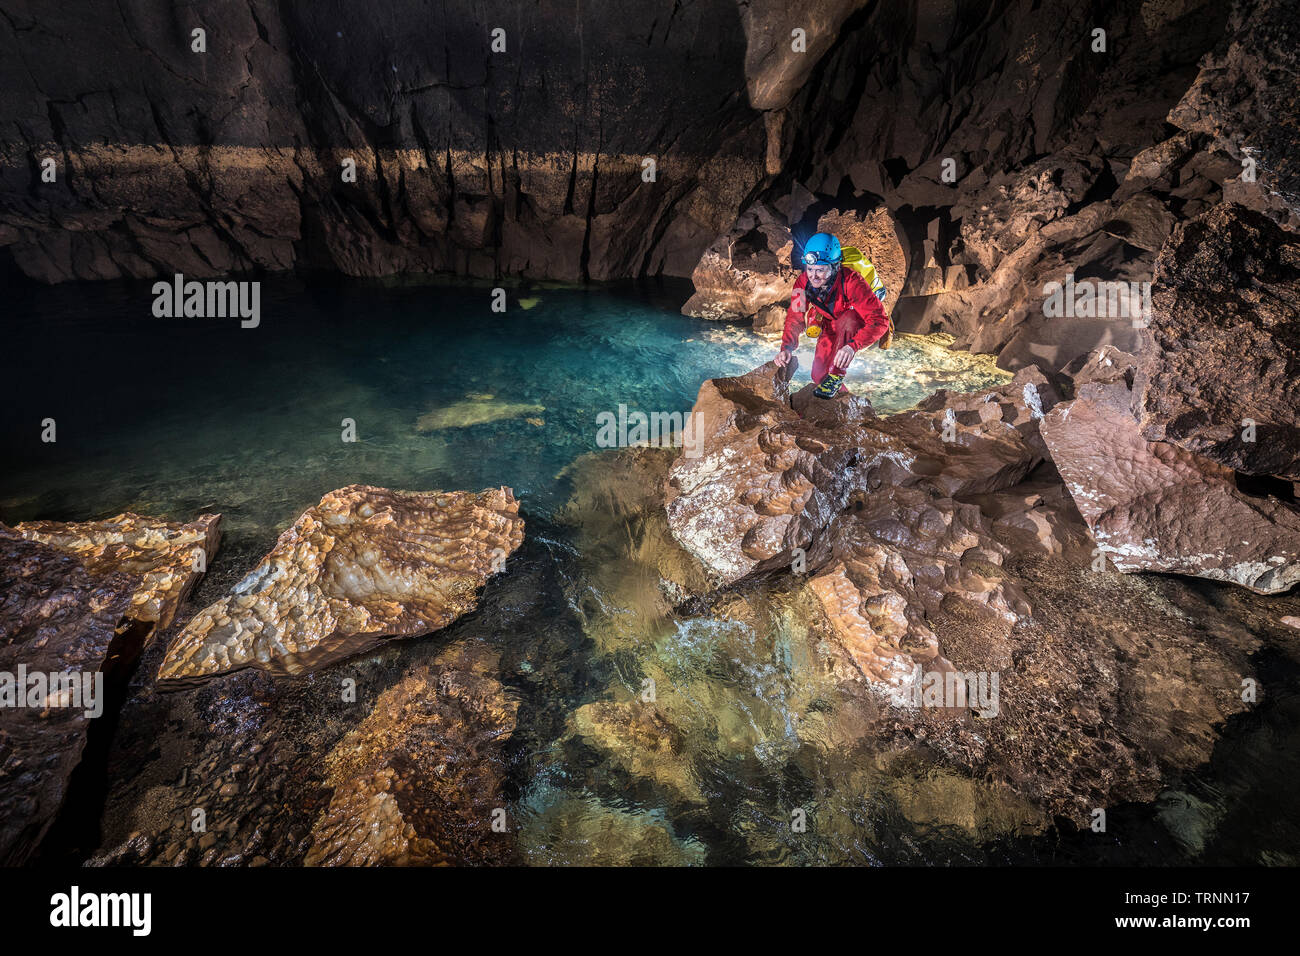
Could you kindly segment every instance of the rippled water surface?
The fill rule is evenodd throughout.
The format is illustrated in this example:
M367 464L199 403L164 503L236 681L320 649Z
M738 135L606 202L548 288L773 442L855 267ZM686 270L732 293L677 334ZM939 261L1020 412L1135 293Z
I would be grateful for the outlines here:
M277 534L327 491L354 482L417 490L513 487L528 525L526 545L482 596L486 614L424 641L486 640L501 654L503 681L521 702L512 805L523 860L533 863L640 863L977 862L1052 858L1042 819L1013 801L993 801L977 784L921 763L879 760L852 748L851 727L832 720L838 691L813 660L800 594L778 585L735 605L692 616L677 614L662 585L680 557L652 508L658 489L602 464L596 443L598 413L619 409L685 413L705 378L744 373L772 356L776 342L745 329L682 317L676 310L690 290L681 286L582 288L550 286L510 292L507 313L492 313L489 285L332 281L263 283L261 326L242 330L237 320L153 318L149 283L15 289L11 295L0 521L96 519L127 510L185 521L205 511L223 514L224 543L195 601L215 600L271 546ZM948 350L940 337L901 336L894 350L865 352L848 378L883 414L905 409L940 387L971 391L1007 380L988 358ZM1249 820L1216 807L1224 801L1193 782L1160 805L1133 811L1152 833L1193 832L1211 816L1252 833ZM592 705L628 706L651 685L678 738L660 748ZM483 628L495 604L522 608L522 623L504 632ZM791 832L791 806L818 816L816 834ZM1180 858L1182 843L1170 839L1141 858L1167 862ZM57 443L40 441L45 419L56 421ZM345 418L355 423L356 443L342 441ZM418 639L382 653L414 654ZM810 351L805 345L799 379L806 382ZM1246 787L1267 806L1271 790Z

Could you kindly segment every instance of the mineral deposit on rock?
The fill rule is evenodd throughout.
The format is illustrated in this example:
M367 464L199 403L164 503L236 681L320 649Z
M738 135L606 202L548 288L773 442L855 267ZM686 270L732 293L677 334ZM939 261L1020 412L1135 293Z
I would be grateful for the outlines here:
M72 522L36 521L19 523L13 530L26 539L40 542L78 558L90 573L99 574L120 571L140 576L140 582L125 616L138 621L156 623L156 630L165 629L215 554L220 537L220 515L206 514L186 524L161 521L128 512L102 521Z
M270 553L223 599L194 615L172 644L158 674L161 681L192 681L251 666L276 674L301 674L368 648L386 638L421 634L442 628L477 605L477 591L522 542L524 523L511 490L504 488L479 492L404 492L356 484L327 494L283 533Z

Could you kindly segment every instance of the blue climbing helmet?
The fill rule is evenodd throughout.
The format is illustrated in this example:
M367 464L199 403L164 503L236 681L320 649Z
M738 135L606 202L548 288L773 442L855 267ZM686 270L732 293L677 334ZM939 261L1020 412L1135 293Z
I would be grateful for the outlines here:
M815 233L804 246L803 261L805 266L821 264L839 267L843 259L841 244L835 236L827 233Z

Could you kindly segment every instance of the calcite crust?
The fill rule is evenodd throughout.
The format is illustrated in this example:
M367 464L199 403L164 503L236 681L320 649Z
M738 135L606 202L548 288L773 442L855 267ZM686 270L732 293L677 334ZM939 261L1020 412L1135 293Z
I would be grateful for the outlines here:
M128 512L102 521L72 522L37 521L18 523L13 530L26 539L40 542L79 559L91 574L102 574L121 571L140 576L141 581L126 612L128 619L157 624L155 631L166 628L216 552L220 537L220 515L205 514L191 522L183 524L162 521Z
M511 490L503 488L480 492L405 492L354 484L327 494L283 533L270 553L224 598L196 614L174 640L159 671L160 682L187 682L252 666L276 675L298 675L368 648L386 638L422 634L442 628L477 605L477 591L522 542L524 523Z

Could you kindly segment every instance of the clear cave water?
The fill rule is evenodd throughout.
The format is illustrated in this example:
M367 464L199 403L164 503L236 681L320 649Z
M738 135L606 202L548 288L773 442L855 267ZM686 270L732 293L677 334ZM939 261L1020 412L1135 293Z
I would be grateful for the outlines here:
M525 544L484 590L479 610L433 636L393 642L359 663L373 679L396 681L405 665L456 641L484 641L500 652L501 680L521 704L511 749L510 802L522 862L539 865L597 863L715 864L1242 863L1296 862L1300 837L1287 804L1300 770L1295 656L1266 651L1258 666L1273 690L1268 704L1226 726L1210 765L1171 781L1156 802L1111 808L1112 829L1126 835L1100 841L1062 821L1037 820L931 765L882 764L818 738L817 722L793 718L832 708L836 689L809 668L797 599L776 583L756 596L754 621L668 609L646 543L604 489L592 484L598 413L619 408L686 412L705 378L746 372L771 356L775 342L745 328L683 317L677 309L691 289L679 283L511 288L507 313L490 311L491 283L328 279L263 281L260 327L243 330L236 319L160 319L152 316L150 283L13 287L8 293L0 520L87 520L129 511L183 521L209 511L223 514L223 544L190 604L215 601L270 548L279 532L327 491L354 482L417 490L513 487L527 523ZM939 388L973 391L1008 379L990 358L949 349L945 337L901 336L895 349L860 356L847 380L884 414L904 410ZM685 740L681 758L669 765L586 744L573 731L574 712L593 701L633 699L650 675ZM787 825L791 806L806 807L822 825L796 837ZM319 716L335 739L357 718L333 712ZM42 420L56 421L57 442L41 442ZM357 442L343 442L343 419L354 421ZM806 346L798 379L808 380Z

